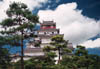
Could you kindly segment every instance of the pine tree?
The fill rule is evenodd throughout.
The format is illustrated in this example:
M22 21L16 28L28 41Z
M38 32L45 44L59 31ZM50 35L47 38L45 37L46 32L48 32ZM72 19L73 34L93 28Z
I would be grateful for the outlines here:
M8 65L9 65L11 60L10 57L8 50L9 49L7 49L2 46L6 45L5 41L6 39L2 37L0 37L0 69L7 69Z
M24 69L24 59L23 61L24 54L23 43L24 39L29 39L34 36L32 31L34 30L34 26L35 26L37 22L38 24L38 16L37 15L33 15L28 8L27 5L23 4L25 3L21 3L17 2L19 3L13 2L15 3L10 4L8 10L7 9L6 13L8 16L8 18L2 21L1 24L1 25L3 29L1 32L3 37L7 38L6 39L6 44L13 46L21 46L21 69Z
M70 50L67 48L67 44L68 42L63 39L63 35L55 35L57 36L53 36L51 40L53 41L50 43L50 44L55 47L54 50L55 48L58 52L58 57L59 57L58 61L60 61L61 53L63 50L63 49Z

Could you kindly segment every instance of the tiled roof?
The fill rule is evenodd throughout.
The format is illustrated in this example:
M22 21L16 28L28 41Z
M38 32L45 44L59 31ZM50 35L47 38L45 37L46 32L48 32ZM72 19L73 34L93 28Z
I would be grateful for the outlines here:
M54 34L52 35L38 35L38 37L43 38L52 38L53 36L60 35L65 35L63 34Z
M24 52L25 53L34 53L43 52L42 48L26 48Z
M55 25L55 22L51 21L42 21L44 22L40 24L42 25Z
M38 32L43 31L49 31L54 32L55 31L59 31L59 29L41 29L39 30L38 31Z

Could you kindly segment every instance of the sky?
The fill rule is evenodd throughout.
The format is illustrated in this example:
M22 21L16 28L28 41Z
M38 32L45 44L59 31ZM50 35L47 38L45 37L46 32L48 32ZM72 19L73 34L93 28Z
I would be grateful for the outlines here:
M59 28L61 33L64 34L64 38L65 40L69 40L71 42L75 45L79 45L78 44L85 46L87 48L91 48L100 47L100 0L1 0L0 3L0 22L7 17L5 13L5 12L9 6L9 4L10 4L15 1L16 2L21 2L27 4L30 10L33 14L37 14L39 17L39 21L41 22L47 20L45 21L50 20L50 21L52 20L57 23L57 28Z

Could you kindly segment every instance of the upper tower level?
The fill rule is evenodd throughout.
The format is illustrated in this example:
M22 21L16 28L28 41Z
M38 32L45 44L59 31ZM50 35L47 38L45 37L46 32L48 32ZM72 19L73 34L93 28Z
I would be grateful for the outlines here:
M59 34L59 29L56 29L56 23L53 21L42 21L44 22L40 24L40 30L37 31L37 33L38 37L42 37L43 36L47 37L57 35Z
M41 23L41 29L56 29L56 23L52 21L43 21L43 23Z

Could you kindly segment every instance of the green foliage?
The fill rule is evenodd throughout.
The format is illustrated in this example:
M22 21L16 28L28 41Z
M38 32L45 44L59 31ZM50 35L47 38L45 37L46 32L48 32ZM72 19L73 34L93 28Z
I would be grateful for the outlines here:
M29 60L25 61L25 69L100 69L100 56L94 55L89 55L89 54L81 56L73 55L74 56L64 55L62 58L62 59L59 64L55 64L54 56L55 57L56 57L54 52L46 52L46 55L42 57L35 57ZM16 68L14 69L20 69L18 66L20 65L18 64L14 66L16 66Z
M76 51L75 54L75 55L80 56L89 54L88 53L88 51L84 48L86 47L78 45L75 51Z
M34 57L28 60L24 61L25 66L24 64L25 68L26 69L54 69L55 65L54 61L51 59L50 58L50 57L45 56L43 57ZM20 69L20 63L19 62L21 61L18 61L18 62L14 64L14 69Z
M67 55L66 54L67 53L72 53L72 50L68 49L67 46L68 41L66 41L63 39L63 35L57 35L53 37L52 38L51 47L49 46L44 47L45 56L41 57L33 57L32 59L25 61L24 60L24 65L25 69L100 69L100 56L94 55L89 55L87 49L86 51L85 47L78 45L76 50L74 54L74 55L71 56ZM15 3L15 2L11 4L6 12L8 16L8 18L3 20L0 24L4 30L0 31L0 34L1 32L2 36L0 36L0 69L5 69L9 68L9 64L10 64L11 59L9 55L9 53L7 49L3 48L4 45L19 46L21 46L23 49L23 41L24 39L34 37L33 33L32 33L34 29L34 27L38 21L39 17L36 15L34 15L32 14L24 3ZM21 69L21 64L19 60L18 62L14 63L12 63L12 67L10 67L10 69ZM60 63L59 64L55 64L55 59L54 59L57 55L53 52L56 50L58 51ZM61 56L63 56L61 60L60 59L61 53L65 54L64 55ZM36 43L36 46L39 46L40 43ZM29 32L26 31L31 31ZM27 35L28 34L30 35ZM23 53L23 50L22 51ZM23 54L22 55L23 57Z
M11 59L9 55L9 53L7 49L5 48L1 48L0 46L0 69L7 69L10 63Z
M5 42L7 41L4 37L0 37L0 69L7 69L10 63L11 59L9 55L9 51L5 48L3 48L3 44L4 45L8 44Z
M52 46L45 46L43 49L44 52L49 52L55 50L56 50L56 48Z
M59 60L60 61L61 54L71 53L72 51L67 48L68 41L66 41L63 39L63 35L55 35L57 36L53 36L51 40L53 41L50 43L50 44L55 47L55 50L57 50L59 55L58 54Z
M4 30L0 31L1 34L0 39L2 38L4 39L2 39L3 41L0 40L0 45L3 45L1 46L6 45L17 46L21 46L21 63L22 69L24 69L23 59L24 53L23 45L24 45L23 43L24 39L29 39L31 38L29 37L34 37L33 30L34 32L34 26L35 26L38 21L39 23L38 18L38 16L37 15L33 15L29 10L27 6L28 5L23 4L25 3L16 2L12 2L14 3L10 4L8 10L7 9L6 13L8 16L8 18L3 20L0 24L3 29ZM27 35L27 38L26 37Z
M35 25L38 21L38 17L39 16L35 15L32 14L24 3L17 3L16 2L12 3L9 7L9 8L6 13L7 13L7 14L9 18L8 18L4 20L0 23L1 25L5 30L4 30L0 32L4 34L8 34L12 35L13 33L13 35L17 32L23 32L21 31L27 32L27 30L31 30L32 31Z
M73 56L64 55L62 58L61 65L66 66L67 66L68 69L77 69L77 66L75 62L74 63L74 59Z
M67 48L63 48L62 51L63 54L72 53L72 50Z
M89 67L89 65L90 65L92 61L84 56L80 56L78 62L77 60L78 67Z
M35 64L30 61L28 62L27 62L26 66L25 64L25 69L35 69Z
M35 47L40 47L41 41L35 41L34 44Z
M60 43L64 41L63 39L63 35L55 35L57 36L53 36L51 40L56 42L60 42Z
M3 20L1 24L3 27L7 27L12 26L14 21L10 18Z
M9 9L6 11L8 12L6 12L9 17L11 17L15 15L19 16L20 15L24 17L25 17L32 22L37 23L38 21L38 17L37 16L32 14L27 7L28 6L23 3L15 3L15 2L11 4ZM15 20L17 20L18 22L19 18L17 16Z
M47 58L55 59L53 58L57 57L56 53L54 52L47 52L46 55Z
M55 35L57 36L53 36L51 40L53 41L50 43L50 44L54 46L56 46L56 48L62 48L67 46L67 44L63 38L63 35Z

